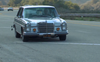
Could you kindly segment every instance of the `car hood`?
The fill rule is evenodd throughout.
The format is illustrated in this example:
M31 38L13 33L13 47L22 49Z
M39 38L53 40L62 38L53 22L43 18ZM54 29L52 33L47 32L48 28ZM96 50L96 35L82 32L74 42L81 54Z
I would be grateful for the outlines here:
M31 19L26 18L24 19L28 22L35 23L45 23L43 22L50 23L61 23L61 22L60 18L52 18L46 17L42 17L40 18L29 18Z

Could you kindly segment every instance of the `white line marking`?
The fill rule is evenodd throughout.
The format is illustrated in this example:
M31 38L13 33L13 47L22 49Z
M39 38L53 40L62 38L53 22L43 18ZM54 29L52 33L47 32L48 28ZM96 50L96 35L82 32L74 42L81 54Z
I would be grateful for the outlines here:
M92 43L68 43L56 42L39 42L39 43L43 44L47 43L45 44L49 44L62 45L77 45L90 46L100 46L100 44ZM17 41L12 43L19 44L30 44L30 42L28 43L29 42L25 43L21 41ZM33 43L34 45L34 40ZM32 43L31 42L31 44L32 44ZM37 42L37 44L38 44L38 43Z
M61 45L77 45L90 46L100 46L99 42L98 44L94 43L71 43L59 42L39 42L42 44L43 43L44 45L44 43L48 44L52 44ZM21 41L16 41L15 43L21 44L19 43L25 43ZM34 42L33 41L33 43L34 43ZM27 43L26 42L26 44L27 44Z
M82 45L93 46L100 46L100 44L88 43L53 43L55 44L64 45L68 44L73 45Z

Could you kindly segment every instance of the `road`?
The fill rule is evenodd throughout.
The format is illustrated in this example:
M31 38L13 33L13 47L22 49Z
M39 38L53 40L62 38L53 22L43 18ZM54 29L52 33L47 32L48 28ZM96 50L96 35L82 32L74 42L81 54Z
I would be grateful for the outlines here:
M58 38L50 39L35 39L31 40L28 42L22 42L21 38L15 38L14 35L14 31L11 31L11 27L10 27L13 23L14 17L16 16L17 10L11 11L9 11L9 12L5 10L6 11L0 11L0 62L100 62L100 22L95 21L89 22L91 21L80 21L70 20L66 20L68 24L68 27L69 33L66 41L59 41L59 39Z

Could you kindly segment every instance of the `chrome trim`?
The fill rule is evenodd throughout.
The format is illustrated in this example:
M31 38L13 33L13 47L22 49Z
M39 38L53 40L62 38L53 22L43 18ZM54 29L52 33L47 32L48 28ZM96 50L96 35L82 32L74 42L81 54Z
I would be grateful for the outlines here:
M53 33L54 31L54 24L52 23L48 23L44 22L46 23L38 23L38 33Z

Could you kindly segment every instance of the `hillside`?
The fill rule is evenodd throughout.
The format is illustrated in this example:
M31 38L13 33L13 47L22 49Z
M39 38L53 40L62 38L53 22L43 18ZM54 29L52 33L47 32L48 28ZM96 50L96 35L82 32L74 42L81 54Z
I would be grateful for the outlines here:
M88 2L86 1L91 1L89 0L64 0L66 1L70 1L74 3L81 4ZM0 5L2 2L3 5L7 5L9 1L10 0L0 0Z
M94 11L95 10L100 11L100 0L93 0L89 1L81 5L80 8L84 10L90 10Z
M0 5L7 5L9 1L10 0L0 0Z

